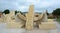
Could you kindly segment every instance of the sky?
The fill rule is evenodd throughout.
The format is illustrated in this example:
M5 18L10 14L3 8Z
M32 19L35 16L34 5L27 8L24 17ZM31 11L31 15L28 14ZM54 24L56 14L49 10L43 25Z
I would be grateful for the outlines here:
M29 5L33 4L34 6L34 11L37 12L42 12L48 10L49 13L53 12L53 10L57 9L55 8L60 8L60 1L59 3L60 0L0 0L0 9L1 11L6 9L13 10L18 10L23 12L27 12L29 9Z

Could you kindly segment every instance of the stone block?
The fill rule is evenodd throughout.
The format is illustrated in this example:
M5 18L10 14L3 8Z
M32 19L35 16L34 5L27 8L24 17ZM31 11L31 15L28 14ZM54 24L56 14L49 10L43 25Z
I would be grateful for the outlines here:
M56 23L52 22L41 22L43 23L39 24L39 29L55 29L56 27Z
M6 23L8 24L7 28L21 28L24 24L16 22L8 22L10 23Z

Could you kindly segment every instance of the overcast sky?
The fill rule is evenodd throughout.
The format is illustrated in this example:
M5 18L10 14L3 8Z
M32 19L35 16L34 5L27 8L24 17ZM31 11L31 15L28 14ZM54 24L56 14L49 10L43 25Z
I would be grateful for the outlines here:
M46 9L49 10L47 11L51 13L54 9L59 8L60 8L60 0L0 0L0 10L10 9L11 10L19 10L23 12L28 11L29 5L34 4L35 12L42 12L46 10Z

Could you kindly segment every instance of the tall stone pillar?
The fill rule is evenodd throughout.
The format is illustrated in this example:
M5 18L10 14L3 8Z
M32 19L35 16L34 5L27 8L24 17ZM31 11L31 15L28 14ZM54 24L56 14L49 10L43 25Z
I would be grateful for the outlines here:
M29 11L26 15L27 20L26 21L26 29L28 30L32 30L33 28L33 24L34 12L34 5L30 5L29 10Z

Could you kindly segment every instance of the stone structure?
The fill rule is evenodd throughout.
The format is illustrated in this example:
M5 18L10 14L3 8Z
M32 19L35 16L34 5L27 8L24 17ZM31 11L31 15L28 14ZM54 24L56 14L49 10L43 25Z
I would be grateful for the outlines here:
M5 15L4 13L5 19L4 17L5 22L9 22L7 23L15 21L14 19L15 17L15 12L13 11L9 12L11 13Z
M34 12L34 5L32 5L29 7L29 11L26 15L27 20L26 21L26 29L30 30L33 29L33 24Z
M10 13L5 15L4 13L4 23L5 21L8 25L8 28L19 28L23 27L27 29L28 30L32 30L35 26L38 27L40 28L38 29L55 29L56 28L56 24L52 21L48 21L47 15L46 12L44 12L40 14L37 15L39 16L35 16L39 18L35 18L34 13L35 15L34 10L34 5L30 5L29 10L29 12L25 15L27 16L24 16L20 13L19 12L16 16L15 13L15 11L11 11ZM19 19L19 21L16 20Z
M29 11L26 15L26 17L22 16L24 15L18 14L20 19L22 19L22 22L24 19L25 23L25 26L27 30L31 30L35 27L34 26L38 27L37 26L40 28L38 29L53 29L54 28L55 30L56 26L56 25L53 21L49 22L47 16L46 12L41 13L43 14L38 15L38 19L37 20L34 16L35 12L34 14L34 7L35 6L31 5L30 4Z
M24 24L20 22L16 22L16 20L15 11L11 11L9 14L3 15L5 16L4 20L7 24L8 25L7 28L21 28Z
M41 22L41 24L39 24L39 29L47 29L45 30L49 29L47 30L51 29L55 29L56 27L56 23L54 22Z

